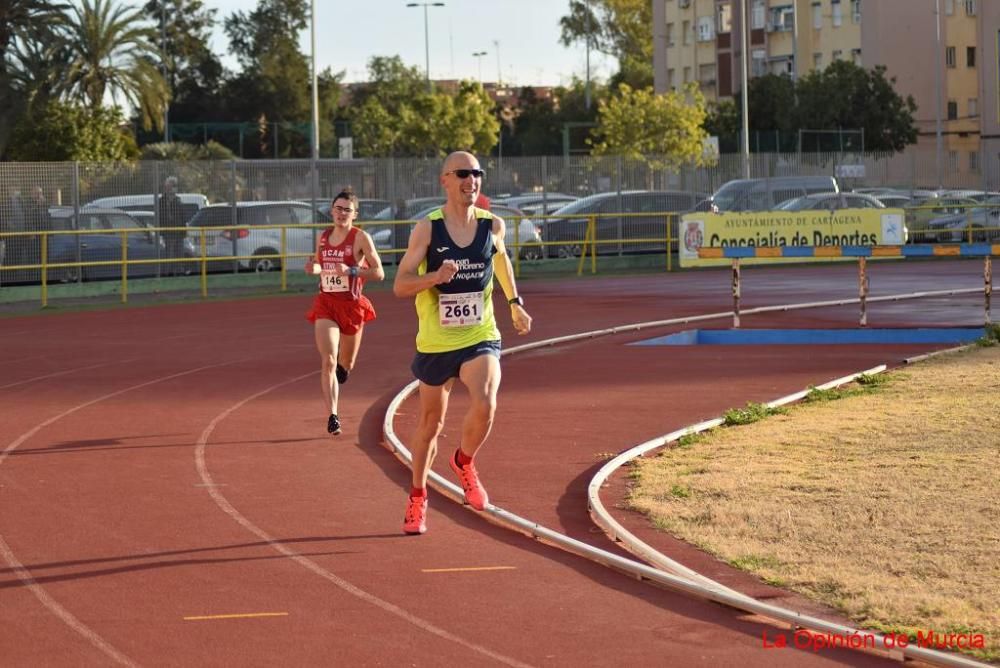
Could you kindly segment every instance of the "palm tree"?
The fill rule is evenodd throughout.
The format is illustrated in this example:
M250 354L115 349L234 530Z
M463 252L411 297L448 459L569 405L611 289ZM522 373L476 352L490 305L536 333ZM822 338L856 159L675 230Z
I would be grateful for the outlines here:
M81 5L73 7L67 18L68 44L71 54L71 59L67 79L70 97L80 101L92 109L100 107L108 94L116 105L121 100L138 110L145 128L162 128L163 112L169 99L169 89L157 66L161 54L155 43L158 37L155 27L145 22L142 10L116 3L112 0L82 0Z
M62 12L69 6L44 0L10 0L0 4L0 156L4 153L10 134L18 118L29 110L39 92L44 98L55 91L57 77L53 76L57 69L57 53L62 43L58 30L63 18Z

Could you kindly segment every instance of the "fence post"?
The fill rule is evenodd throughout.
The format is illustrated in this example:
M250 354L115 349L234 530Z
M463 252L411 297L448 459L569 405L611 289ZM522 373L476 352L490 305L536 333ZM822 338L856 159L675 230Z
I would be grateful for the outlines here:
M986 255L984 259L984 288L985 310L985 323L987 327L992 326L991 307L992 278L991 255Z
M162 177L160 170L160 162L155 160L154 166L153 206L154 220L154 226L156 229L156 253L157 261L156 278L161 278L163 268L161 263L162 257L161 249L162 231L162 220L160 215L159 196Z
M127 303L128 289L128 233L125 231L121 231L121 248L122 276L122 280L121 301L123 304Z
M41 236L41 244L40 251L42 268L41 271L41 305L43 308L47 307L48 301L48 295L47 276L48 272L47 261L48 252L47 249L49 232L43 232ZM79 272L82 276L82 267L78 267Z
M858 258L859 299L860 305L860 327L867 327L867 307L868 285L868 278L866 264L866 259L863 255Z
M289 259L287 255L287 228L283 225L280 229L280 253L281 259L280 276L281 292L287 292L287 264Z
M732 284L733 306L733 329L740 329L740 304L741 282L740 265L739 258L733 258L732 263Z

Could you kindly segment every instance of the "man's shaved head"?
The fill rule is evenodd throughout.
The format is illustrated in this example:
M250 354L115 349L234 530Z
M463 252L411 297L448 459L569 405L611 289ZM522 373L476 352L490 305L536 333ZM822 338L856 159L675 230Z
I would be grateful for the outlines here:
M456 168L473 167L479 167L478 161L474 155L466 151L455 151L448 155L445 160L442 167L442 175Z

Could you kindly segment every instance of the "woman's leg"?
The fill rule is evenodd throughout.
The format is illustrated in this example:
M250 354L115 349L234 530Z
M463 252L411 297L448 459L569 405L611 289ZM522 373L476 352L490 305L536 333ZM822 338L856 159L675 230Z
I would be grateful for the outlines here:
M317 349L321 359L321 387L325 404L331 414L336 414L339 395L339 385L336 378L335 371L337 351L340 340L340 329L335 322L325 319L316 319L314 331Z

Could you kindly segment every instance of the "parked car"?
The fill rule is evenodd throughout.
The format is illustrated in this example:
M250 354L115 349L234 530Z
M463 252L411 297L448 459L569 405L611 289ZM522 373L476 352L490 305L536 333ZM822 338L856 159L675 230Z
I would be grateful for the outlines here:
M776 206L774 210L791 211L807 211L824 210L829 211L852 208L887 208L884 204L873 195L854 192L832 192L806 195L788 200Z
M506 226L505 243L508 250L508 254L512 254L515 243L515 228L517 231L517 243L521 259L539 259L545 255L540 243L542 239L540 230L535 221L523 211L506 205L493 203L489 210L504 220ZM391 263L396 262L402 257L402 253L386 253L390 249L395 248L403 250L407 245L412 225L397 224L390 226L379 227L370 222L358 225L370 234L384 261ZM442 205L438 204L427 207L420 211L415 212L411 219L414 223L426 217ZM537 246L524 246L527 244L540 244Z
M495 204L501 204L519 209L526 214L533 215L546 215L554 212L563 206L578 199L578 197L561 193L544 192L546 193L533 193L495 199Z
M370 220L391 204L388 200L383 199L365 198L359 198L358 205L358 221ZM332 201L323 200L322 204L317 204L317 210L328 216L332 216L331 210L332 206ZM309 204L309 202L304 203Z
M718 212L759 211L770 210L777 205L790 199L814 193L839 192L840 188L835 178L828 176L795 176L733 180L724 184L711 196L711 203Z
M234 223L234 207L229 204L210 205L200 210L188 223L189 232L185 241L187 254L194 258L200 257L200 235L205 234L206 257L240 257L238 268L263 272L280 269L281 259L273 256L282 252L281 229L285 225L285 253L290 254L308 254L314 252L317 238L321 230L307 225L331 223L330 217L304 203L296 201L250 201L236 203ZM212 262L211 267L224 270L233 266L228 262ZM235 225L240 226L236 229L219 230L215 228Z
M874 196L884 205L888 208L906 208L912 205L912 200L908 195L889 193Z
M77 216L71 207L52 207L50 211L53 231L88 230L86 234L53 234L49 236L47 257L49 263L68 263L115 262L107 265L57 268L49 270L49 280L67 282L80 280L113 279L121 278L122 242L122 230L135 230L125 233L128 260L158 260L166 255L162 241L148 226L125 211L88 206L80 209ZM128 278L158 275L160 268L157 262L128 265Z
M927 233L929 222L940 217L962 214L968 210L981 206L981 202L967 197L957 197L943 196L924 200L919 205L908 207L906 214L906 224L911 234L911 240L918 243L935 241L934 236Z
M99 198L83 205L88 208L116 208L130 213L137 212L147 212L156 215L156 202L157 196L152 194L140 194ZM209 204L208 199L204 194L196 193L178 193L184 215L186 221L191 219L198 211Z
M368 220L416 220L416 214L431 207L440 206L447 200L444 196L433 196L408 199L395 205L387 206Z
M576 200L559 209L542 223L542 236L546 243L547 255L551 257L571 257L580 255L587 224L586 215L596 215L597 240L616 241L612 243L599 243L597 247L598 254L647 251L666 251L664 242L630 242L629 239L666 238L668 214L678 214L671 217L671 237L677 239L679 213L688 211L705 198L705 194L685 191L625 191L599 193ZM626 216L614 215L623 214L644 214Z
M979 242L1000 239L1000 197L993 197L980 205L963 213L944 216L932 220L928 223L926 237L927 241L942 243L958 243L970 241Z

